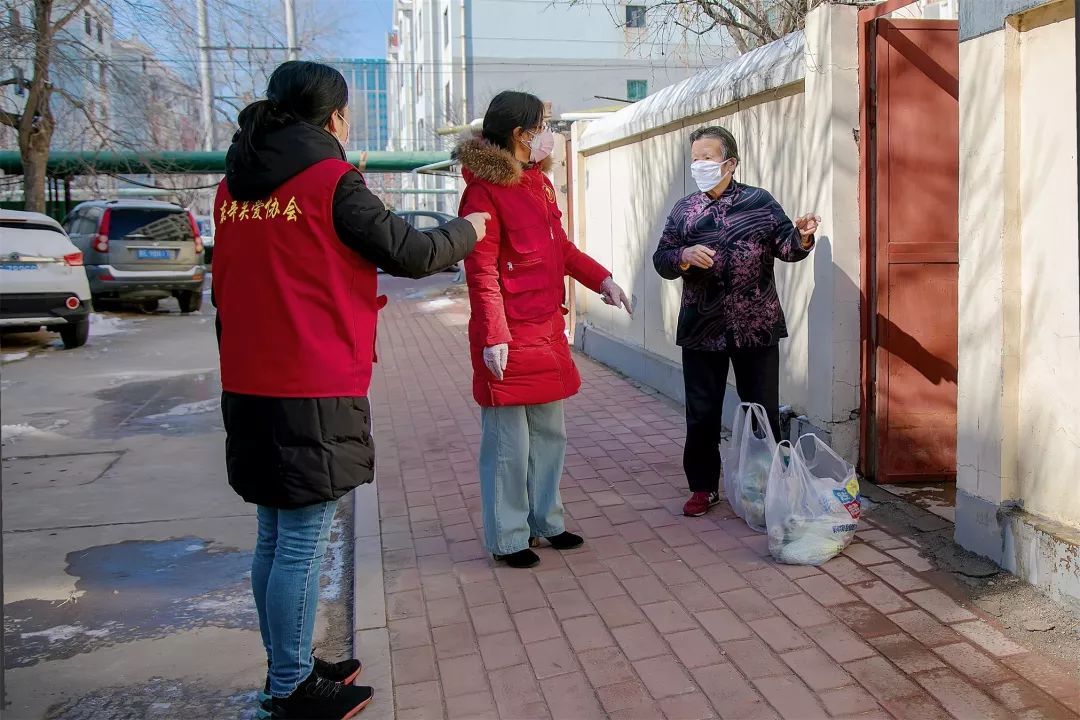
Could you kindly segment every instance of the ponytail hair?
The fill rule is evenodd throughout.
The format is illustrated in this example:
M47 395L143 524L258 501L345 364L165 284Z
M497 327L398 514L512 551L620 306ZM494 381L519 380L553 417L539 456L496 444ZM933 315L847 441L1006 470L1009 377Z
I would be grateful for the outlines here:
M251 103L241 111L238 117L239 129L232 140L242 156L253 157L257 140L268 132L298 122L304 122L320 127L324 127L334 113L342 111L348 104L348 85L340 72L328 65L307 61L289 61L276 68L269 78L265 99Z

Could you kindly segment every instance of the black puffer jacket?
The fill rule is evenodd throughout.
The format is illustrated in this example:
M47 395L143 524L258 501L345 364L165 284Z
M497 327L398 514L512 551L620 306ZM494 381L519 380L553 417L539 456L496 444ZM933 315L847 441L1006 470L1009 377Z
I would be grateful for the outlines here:
M371 431L369 401L361 397L303 398L260 397L224 392L222 406L226 434L226 458L230 484L246 501L282 510L338 499L359 485L374 480L375 449ZM416 278L438 272L464 259L476 244L475 232L469 222L457 219L436 230L418 231L392 212L366 187L360 173L347 173L338 184L333 199L333 222L340 241L389 274ZM273 131L258 140L256 161L245 165L231 148L226 161L226 179L230 193L238 200L262 200L286 181L321 160L345 157L335 138L323 129L299 122ZM217 323L218 338L229 330Z

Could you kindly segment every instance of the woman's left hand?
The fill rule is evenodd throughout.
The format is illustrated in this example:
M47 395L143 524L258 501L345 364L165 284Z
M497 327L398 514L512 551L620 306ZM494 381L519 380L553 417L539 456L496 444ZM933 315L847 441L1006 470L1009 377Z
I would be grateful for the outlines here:
M619 285L615 283L612 277L608 277L601 286L601 294L604 302L609 305L615 307L623 306L628 314L632 316L632 307L631 302Z
M808 243L809 239L814 236L818 229L821 221L821 218L815 214L811 213L798 218L794 222L795 227L799 232L805 247Z

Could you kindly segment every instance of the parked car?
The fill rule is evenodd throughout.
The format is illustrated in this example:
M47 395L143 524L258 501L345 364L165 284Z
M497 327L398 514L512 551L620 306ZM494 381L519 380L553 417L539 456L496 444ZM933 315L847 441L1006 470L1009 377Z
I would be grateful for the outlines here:
M196 219L199 232L202 240L204 251L204 264L207 268L211 268L212 262L214 243L214 222L212 217L208 216L197 216Z
M7 332L35 332L43 326L59 333L66 349L84 346L88 339L90 326L91 294L85 270L83 253L72 243L62 227L57 221L43 214L4 210L0 210L0 328Z
M172 296L177 298L182 313L195 312L201 308L205 275L203 260L204 248L194 216L176 204L139 200L100 200L80 203L63 223L72 241L84 254L90 289L95 301L106 299L136 302L149 312L155 309L159 300Z
M408 222L414 227L421 230L427 230L436 228L454 219L455 216L440 212L434 211L397 211L397 214ZM447 268L446 272L457 272L460 266L456 264L453 267Z

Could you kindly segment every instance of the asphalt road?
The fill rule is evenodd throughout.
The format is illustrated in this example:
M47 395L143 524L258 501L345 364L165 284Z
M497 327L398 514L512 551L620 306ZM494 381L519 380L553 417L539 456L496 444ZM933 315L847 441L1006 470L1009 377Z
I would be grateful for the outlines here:
M4 662L6 673L5 718L253 718L256 694L265 674L265 662L248 585L250 560L255 534L254 509L235 496L226 483L213 312L208 303L202 313L182 317L171 300L154 315L120 312L95 315L88 346L67 352L52 334L5 336L0 351L3 440ZM351 582L350 515L342 503L324 576L319 653L333 658L348 653Z

